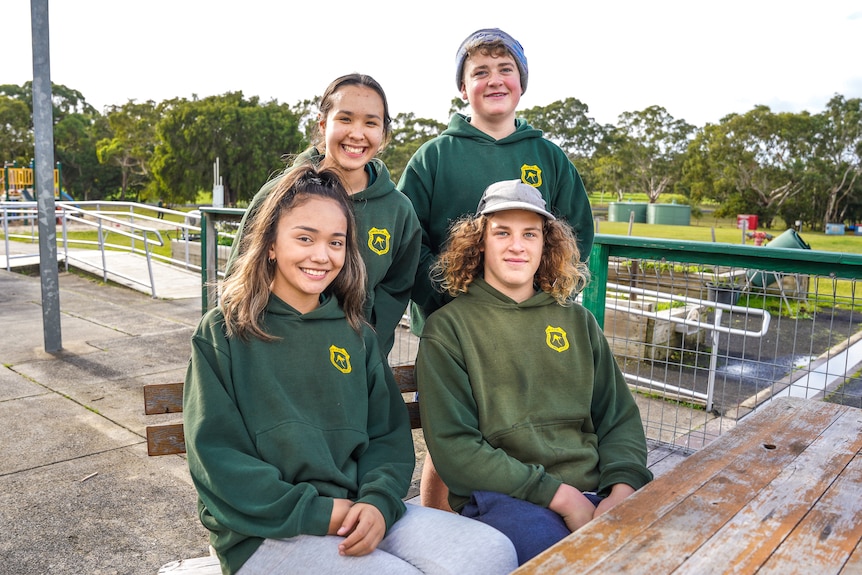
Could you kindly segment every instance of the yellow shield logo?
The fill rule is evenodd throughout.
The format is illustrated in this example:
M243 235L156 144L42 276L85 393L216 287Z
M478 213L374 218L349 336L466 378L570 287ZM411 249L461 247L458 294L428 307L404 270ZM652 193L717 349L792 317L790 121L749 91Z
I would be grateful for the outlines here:
M563 352L569 348L569 344L566 332L561 328L549 326L546 327L546 344L552 349L558 352Z
M368 246L371 250L379 255L383 255L389 252L390 248L390 233L385 229L380 229L372 227L368 233Z
M525 165L527 164L521 166L521 178L522 182L537 188L542 185L542 171L537 165Z
M350 362L350 357L345 349L333 345L329 348L330 354L330 362L340 371L346 374L351 372L352 368Z

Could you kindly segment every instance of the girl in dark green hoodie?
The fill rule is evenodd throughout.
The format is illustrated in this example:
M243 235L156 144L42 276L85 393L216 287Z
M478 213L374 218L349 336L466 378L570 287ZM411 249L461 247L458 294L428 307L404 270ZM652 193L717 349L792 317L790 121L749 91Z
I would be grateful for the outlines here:
M391 137L391 123L386 96L381 86L370 76L354 73L337 78L325 90L320 101L316 138L311 147L298 156L288 171L297 165L312 164L338 171L348 191L356 217L359 248L367 269L365 316L376 332L384 355L388 355L394 343L394 333L407 307L419 260L421 237L419 222L410 201L396 189L386 165L375 156ZM254 197L240 225L226 268L229 275L234 268L235 260L244 249L242 242L245 232L265 199L276 185L277 178L265 184Z
M225 573L259 574L300 573L508 573L515 567L515 554L510 542L494 529L445 512L402 503L415 468L412 436L404 402L362 313L365 300L365 270L357 245L350 202L337 173L308 166L295 169L278 182L247 231L246 248L230 277L224 282L220 306L204 315L195 333L184 389L185 435L190 473L199 496L199 514Z

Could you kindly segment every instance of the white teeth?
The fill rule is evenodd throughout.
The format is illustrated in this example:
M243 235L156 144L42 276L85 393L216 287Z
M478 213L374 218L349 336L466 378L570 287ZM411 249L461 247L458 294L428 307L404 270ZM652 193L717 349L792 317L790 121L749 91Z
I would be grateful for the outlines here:
M363 153L364 149L365 148L359 147L354 147L346 145L342 147L349 153L359 154Z
M326 272L322 270L303 269L302 271L307 274L320 277L324 276Z

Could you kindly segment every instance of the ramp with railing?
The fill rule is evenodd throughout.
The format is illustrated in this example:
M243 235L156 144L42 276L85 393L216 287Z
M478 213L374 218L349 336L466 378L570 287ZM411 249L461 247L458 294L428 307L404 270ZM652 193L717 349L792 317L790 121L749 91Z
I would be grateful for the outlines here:
M57 258L67 268L72 266L101 277L103 281L113 281L157 297L200 297L200 265L193 263L189 253L189 237L200 234L200 228L191 221L194 217L182 212L130 202L56 202ZM8 270L19 265L39 264L38 231L38 207L36 202L15 202L0 202L0 219L3 235L3 267ZM158 253L154 249L169 245L171 233L185 248L185 257L181 259ZM175 217L172 221L158 217L159 213L172 213Z

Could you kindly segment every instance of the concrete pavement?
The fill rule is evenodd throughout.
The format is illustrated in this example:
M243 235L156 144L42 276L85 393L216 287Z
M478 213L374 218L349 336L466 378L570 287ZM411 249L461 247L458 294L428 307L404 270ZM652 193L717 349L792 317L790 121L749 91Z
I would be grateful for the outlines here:
M143 416L143 384L182 380L189 355L189 338L201 314L200 296L167 301L70 273L59 274L62 351L51 354L44 352L40 279L2 270L0 274L0 364L0 534L0 572L22 574L155 574L160 566L175 559L207 555L207 534L196 518L195 495L183 456L147 457L144 426L172 416Z

